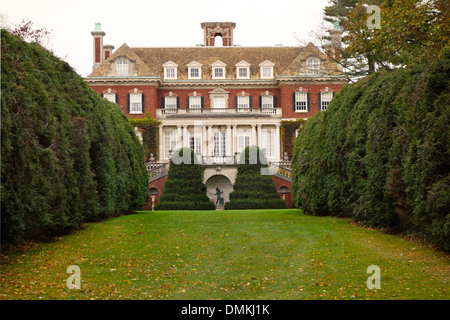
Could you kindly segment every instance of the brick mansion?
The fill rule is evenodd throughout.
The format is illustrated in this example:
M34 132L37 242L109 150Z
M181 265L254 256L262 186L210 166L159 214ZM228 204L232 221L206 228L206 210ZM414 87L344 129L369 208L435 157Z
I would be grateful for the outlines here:
M127 117L143 118L148 113L160 122L157 138L158 151L153 161L162 164L168 162L173 152L182 147L190 148L210 167L210 173L205 172L205 182L208 188L218 185L226 190L225 199L235 179L233 171L237 156L248 146L257 146L263 150L268 160L273 163L282 161L292 153L282 143L281 122L308 118L326 110L334 95L347 83L347 79L337 63L330 57L334 54L331 45L326 54L310 43L306 46L289 47L285 46L248 47L235 45L232 38L237 24L229 22L201 23L204 43L190 47L130 47L125 43L115 51L113 46L103 44L104 33L99 23L91 33L93 38L93 72L85 79L96 92L117 105ZM163 190L163 183L153 180L154 186L150 185L150 193L159 196ZM340 30L330 30L331 36L340 34ZM285 187L285 193L290 193L290 182ZM138 136L142 139L142 134L137 130ZM283 183L275 184L281 188Z

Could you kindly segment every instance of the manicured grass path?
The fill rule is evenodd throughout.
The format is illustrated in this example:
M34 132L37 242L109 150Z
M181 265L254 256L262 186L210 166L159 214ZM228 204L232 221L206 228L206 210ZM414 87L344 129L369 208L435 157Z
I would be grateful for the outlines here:
M52 243L39 244L29 250L3 257L0 273L0 299L297 299L449 299L450 260L447 255L425 248L418 244L376 231L357 227L348 220L325 217L313 217L302 214L301 210L251 210L247 211L177 212L147 212L110 219L104 222L87 224L86 228ZM81 290L69 290L66 285L67 276L66 270L69 265L78 265L81 270ZM370 274L365 272L370 264L381 267L381 290L369 290L365 283Z

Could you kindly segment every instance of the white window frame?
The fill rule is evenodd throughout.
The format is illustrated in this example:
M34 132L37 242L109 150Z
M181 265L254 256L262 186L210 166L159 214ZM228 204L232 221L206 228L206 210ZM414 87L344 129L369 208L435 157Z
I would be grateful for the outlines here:
M165 132L164 135L164 156L166 160L170 159L170 152L168 151L172 150L172 154L175 152L178 146L178 134L177 130L175 130L171 132Z
M142 114L142 93L131 93L129 94L130 104L130 114Z
M169 68L165 68L165 79L176 79L176 68L172 67L167 67Z
M249 112L250 110L250 98L251 97L243 95L245 96L239 95L241 96L237 96L237 102L236 111L239 112Z
M224 67L214 67L213 70L213 79L225 79L225 72Z
M164 104L165 114L168 114L177 113L177 97L173 96L166 96L164 99Z
M191 79L201 79L201 75L200 68L196 67L191 67L193 68L189 68L189 74L188 78Z
M275 64L267 60L258 65L260 66L260 79L273 79L274 77L274 66Z
M240 79L249 79L249 68L247 67L238 67L237 70L237 78Z
M201 155L202 153L202 139L201 135L191 135L189 139L189 147L193 150L195 155Z
M212 67L212 79L225 79L226 77L226 72L225 70L226 64L218 60L211 65ZM221 75L217 75L216 72L217 71L218 71L221 70Z
M275 144L279 142L275 141L276 135L276 129L271 129L263 128L261 133L262 137L262 149L265 150L265 154L267 158L267 159L271 159L275 158Z
M226 109L227 107L227 96L225 95L214 95L212 101L212 109ZM220 106L218 102L220 101L217 99L223 99L223 103L224 104L220 103ZM221 110L220 110L220 111L224 112Z
M250 64L247 62L243 60L236 64L236 78L239 79L250 79ZM243 73L240 72L243 71Z
M116 75L121 76L129 75L129 61L125 59L119 59L116 63Z
M171 61L166 62L168 63L163 64L164 70L164 79L169 80L177 80L177 71L178 65L175 63Z
M117 103L116 100L116 93L112 93L108 92L110 93L105 93L103 94L103 98L104 98L111 102L116 103Z
M307 92L299 91L297 92L295 92L295 112L298 113L307 113L308 111L308 94Z
M274 104L274 96L270 95L263 95L265 96L261 96L261 106L259 106L263 109L267 109L272 108L273 110Z
M203 66L199 63L195 61L193 61L187 65L188 69L188 79L201 79L202 77L202 72L201 67ZM195 70L197 70L197 75L194 75L193 77L192 72Z
M330 104L333 98L333 92L329 91L324 91L326 92L320 92L321 97L320 102L321 100L320 111L327 111L328 107Z
M201 101L202 96L192 96L190 97L189 98L189 106L188 104L189 113L201 113L202 102Z
M244 131L237 134L237 152L239 153L243 153L245 150L245 148L251 146L251 133L249 132Z
M319 74L320 72L320 59L316 58L312 58L307 61L307 73L312 75L315 74Z
M213 135L213 153L214 157L222 157L226 156L226 145L227 141L226 140L226 136L225 132L217 131L215 131Z

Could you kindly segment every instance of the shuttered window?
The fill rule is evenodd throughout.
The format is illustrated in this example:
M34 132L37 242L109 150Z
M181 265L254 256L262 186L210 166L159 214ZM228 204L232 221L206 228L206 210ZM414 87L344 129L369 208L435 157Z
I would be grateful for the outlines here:
M295 92L294 95L294 111L297 112L308 112L309 110L309 104L308 93L304 92Z
M142 114L144 111L144 95L140 93L132 93L128 95L128 99L129 107L128 105L129 113L132 114Z

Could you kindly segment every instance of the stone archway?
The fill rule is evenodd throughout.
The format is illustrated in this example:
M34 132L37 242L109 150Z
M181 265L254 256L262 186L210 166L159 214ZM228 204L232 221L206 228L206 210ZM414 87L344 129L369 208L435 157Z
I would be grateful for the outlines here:
M153 210L154 206L158 201L159 203L160 192L157 188L153 187L152 186L149 190L150 199L149 201L150 209Z
M223 192L222 196L224 199L224 204L229 201L229 196L233 189L232 184L229 178L224 175L220 174L217 174L212 176L206 181L207 193L208 198L215 204L217 199L216 192L216 188L218 188Z
M292 207L291 198L291 193L290 189L286 186L282 186L277 190L281 198L286 201L286 204L288 208L290 208Z

